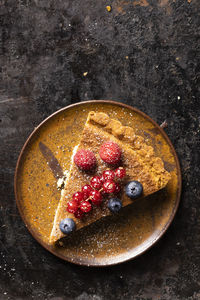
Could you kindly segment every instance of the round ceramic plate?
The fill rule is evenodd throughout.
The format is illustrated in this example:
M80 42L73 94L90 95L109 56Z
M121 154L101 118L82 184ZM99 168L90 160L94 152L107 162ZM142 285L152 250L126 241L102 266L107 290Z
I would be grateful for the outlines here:
M55 255L65 260L78 264L92 266L103 266L117 264L136 257L143 253L159 240L168 228L174 217L179 203L181 188L181 179L180 168L176 153L169 139L165 133L151 118L140 111L124 104L111 101L87 101L63 108L46 119L35 129L26 142L19 156L15 176L15 194L18 208L22 218L28 229L36 240L45 248ZM163 159L166 168L171 174L172 178L166 188L123 209L119 216L105 218L69 236L64 247L57 247L49 245L48 240L52 227L56 209L60 198L60 193L57 189L57 179L54 173L62 176L63 172L69 170L71 150L78 143L87 115L90 110L106 112L112 117L120 120L124 125L133 127L136 134L143 136L148 144L153 147L157 155Z

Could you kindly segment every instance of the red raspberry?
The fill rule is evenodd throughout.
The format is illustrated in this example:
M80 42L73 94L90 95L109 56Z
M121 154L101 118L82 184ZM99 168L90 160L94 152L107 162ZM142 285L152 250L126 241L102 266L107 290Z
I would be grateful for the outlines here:
M78 151L77 151L74 157L74 163L81 169L85 171L88 171L92 169L96 166L96 158L93 152L89 150L81 149Z
M80 210L80 208L78 208L78 209L74 214L74 215L77 219L81 219L83 217L84 213L84 212Z
M72 197L75 202L76 200L79 204L84 198L84 196L82 192L78 191L79 192L74 193Z
M71 213L75 213L78 209L78 202L74 200L72 200L68 202L67 205L67 211Z
M106 193L114 193L115 192L116 186L115 182L112 180L108 180L103 184L103 188Z
M120 167L116 169L115 172L115 176L121 179L126 176L126 170L122 167Z
M90 195L92 203L96 205L100 205L102 201L102 197L101 193L97 190L92 190L94 191L91 191Z
M91 184L93 188L98 189L100 189L102 185L101 181L99 176L96 176L92 177L92 178L90 182L90 184Z
M105 170L102 175L104 179L104 183L106 180L113 180L115 176L115 175L114 171L110 170Z
M82 192L84 197L83 197L85 201L89 196L90 192L91 192L92 188L90 185L85 185L82 187Z
M120 192L121 191L121 187L118 183L114 183L116 184L115 192L116 194Z
M110 164L114 165L118 163L119 163L120 159L121 159L121 155L122 153L120 147L116 143L109 141L110 142L105 142L100 148L99 154L102 160L107 163Z
M88 201L82 201L80 205L80 210L86 213L90 211L91 211L92 207L91 203Z

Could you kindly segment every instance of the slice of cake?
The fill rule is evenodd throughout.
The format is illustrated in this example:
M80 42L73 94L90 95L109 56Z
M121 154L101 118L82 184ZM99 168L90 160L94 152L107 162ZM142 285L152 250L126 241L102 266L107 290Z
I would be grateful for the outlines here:
M74 149L71 161L71 167L68 176L65 181L65 186L61 193L61 198L58 205L50 238L51 245L73 230L77 230L119 210L120 208L133 203L134 199L147 196L165 187L170 179L170 174L165 170L162 158L156 157L152 147L146 144L143 137L134 134L133 128L127 126L123 126L118 120L112 119L105 113L91 111L88 115L79 144Z

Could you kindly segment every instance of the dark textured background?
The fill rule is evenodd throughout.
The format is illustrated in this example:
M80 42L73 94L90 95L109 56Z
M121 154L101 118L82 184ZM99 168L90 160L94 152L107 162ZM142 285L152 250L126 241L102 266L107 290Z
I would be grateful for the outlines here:
M0 0L0 139L0 158L1 162L0 177L0 299L47 299L56 300L67 299L86 300L121 299L200 300L200 191L199 187L200 117L199 91L200 87L200 0L120 0L116 1L94 0ZM162 240L147 253L135 260L118 266L101 269L81 267L63 262L46 251L28 233L16 209L13 188L13 175L19 152L26 139L36 125L51 113L66 105L88 99L112 99L133 105L146 113L159 123L167 119L169 125L166 130L176 149L181 163L183 178L183 192L180 206L174 222ZM106 9L107 4L112 4L112 11L108 13ZM88 72L87 77L82 74Z

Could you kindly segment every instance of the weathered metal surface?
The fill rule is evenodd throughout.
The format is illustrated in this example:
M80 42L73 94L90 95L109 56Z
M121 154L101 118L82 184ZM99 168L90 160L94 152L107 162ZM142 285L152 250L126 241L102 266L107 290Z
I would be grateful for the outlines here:
M0 166L0 299L74 299L83 300L126 299L198 300L200 296L199 280L200 276L200 243L199 168L200 134L199 103L199 18L200 2L196 0L179 0L113 1L109 2L76 0L72 1L37 0L3 1L0 7L0 77ZM105 269L87 269L62 262L46 251L31 237L19 216L14 197L13 178L17 159L21 149L28 136L43 119L57 110L69 104L90 99L114 99L138 108L150 116L160 125L166 119L169 126L165 130L172 141L180 159L183 178L183 190L179 209L174 221L165 235L155 247L134 261ZM106 5L112 5L111 13L106 10Z

